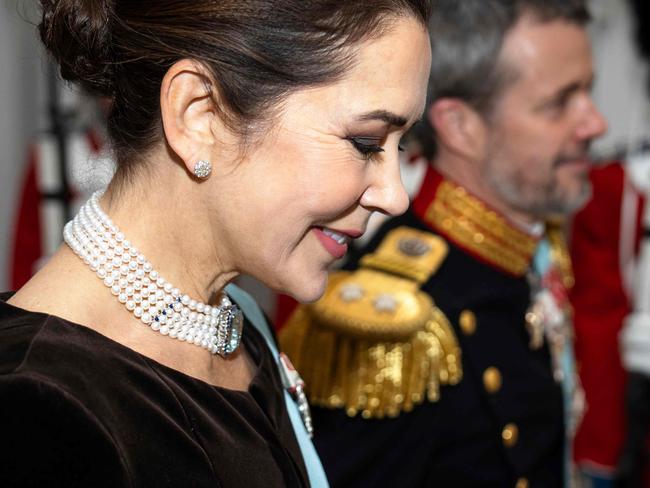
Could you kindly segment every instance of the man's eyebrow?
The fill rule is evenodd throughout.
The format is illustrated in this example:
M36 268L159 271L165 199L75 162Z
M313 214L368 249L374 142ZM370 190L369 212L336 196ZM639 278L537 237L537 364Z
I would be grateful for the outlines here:
M575 81L568 84L560 88L560 90L555 94L548 97L549 100L556 98L566 97L574 93L584 89L591 91L595 80L594 76L592 76L585 82Z
M379 120L396 127L401 127L405 126L409 122L406 118L385 110L377 110L361 115L359 118L360 121Z
M567 96L573 93L578 91L582 88L582 84L577 82L575 82L567 85L560 90L559 93L560 96Z

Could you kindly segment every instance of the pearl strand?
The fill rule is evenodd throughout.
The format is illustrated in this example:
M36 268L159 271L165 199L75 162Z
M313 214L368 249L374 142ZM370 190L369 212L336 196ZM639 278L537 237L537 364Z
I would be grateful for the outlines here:
M64 229L64 239L76 255L83 260L118 300L138 319L153 330L181 341L193 343L224 357L232 353L239 345L243 320L242 313L223 292L218 306L211 306L190 298L159 275L152 265L125 237L102 210L98 202L102 192L96 192L81 208L73 220L67 223Z

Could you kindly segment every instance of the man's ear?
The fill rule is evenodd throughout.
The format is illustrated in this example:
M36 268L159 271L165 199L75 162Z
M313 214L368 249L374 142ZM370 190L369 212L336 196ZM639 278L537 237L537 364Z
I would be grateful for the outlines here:
M435 130L438 145L466 160L474 161L482 158L486 141L486 124L482 116L472 107L462 100L455 98L440 98L429 107L427 115L430 123Z
M177 62L169 68L162 81L160 93L160 103L163 128L168 145L183 162L190 173L194 171L194 164L199 160L209 160L214 151L215 139L214 132L215 110L213 96L210 89L211 81L206 71L196 62L188 59L184 59Z

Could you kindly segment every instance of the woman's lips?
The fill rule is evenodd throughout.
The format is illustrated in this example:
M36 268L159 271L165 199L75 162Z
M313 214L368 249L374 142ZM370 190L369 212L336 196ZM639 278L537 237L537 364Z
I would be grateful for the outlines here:
M348 249L348 243L350 240L350 236L342 233L336 232L326 228L314 228L313 231L323 246L334 258L339 259L345 255Z

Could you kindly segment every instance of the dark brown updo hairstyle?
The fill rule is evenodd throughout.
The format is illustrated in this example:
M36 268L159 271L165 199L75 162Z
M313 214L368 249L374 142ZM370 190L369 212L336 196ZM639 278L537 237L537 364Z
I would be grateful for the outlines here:
M431 11L430 0L79 0L41 0L43 15L39 28L42 41L59 64L62 77L66 80L77 82L90 93L112 97L112 106L108 121L108 128L119 167L125 170L155 143L162 139L159 103L159 90L166 71L177 61L184 58L196 60L207 69L215 83L222 106L216 106L229 128L245 137L258 122L270 119L284 96L298 89L330 83L340 78L351 66L350 48L365 40L380 36L390 27L390 20L399 17L412 17L426 27Z

